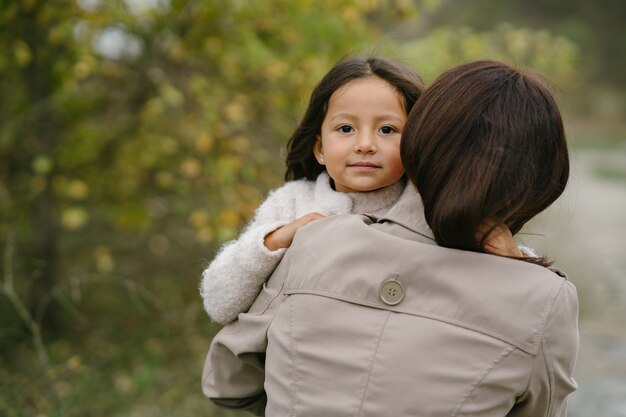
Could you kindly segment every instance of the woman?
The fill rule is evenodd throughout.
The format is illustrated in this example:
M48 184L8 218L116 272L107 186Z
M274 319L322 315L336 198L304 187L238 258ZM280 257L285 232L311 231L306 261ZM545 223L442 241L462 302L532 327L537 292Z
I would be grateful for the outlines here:
M402 138L401 152L407 175L421 193L398 203L383 217L344 215L326 218L301 228L283 259L249 311L216 335L208 354L203 377L203 392L220 406L248 409L258 415L279 416L566 416L566 397L577 387L572 377L578 345L576 289L559 270L549 269L547 259L523 257L511 236L534 216L545 209L564 191L569 171L567 148L559 111L551 95L539 80L499 62L481 61L459 66L443 74L420 98L410 113Z

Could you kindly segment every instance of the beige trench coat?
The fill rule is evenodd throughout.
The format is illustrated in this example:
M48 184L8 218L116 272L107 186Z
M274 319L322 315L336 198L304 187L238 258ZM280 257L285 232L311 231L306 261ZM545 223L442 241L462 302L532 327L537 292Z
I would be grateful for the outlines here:
M510 416L566 416L566 397L577 388L572 376L578 347L578 307L576 289L564 274L532 264L490 255L437 247L423 217L418 196L395 206L385 218L379 220L357 215L334 216L311 223L299 231L291 247L249 311L216 334L205 362L202 391L216 403L225 407L247 409L255 414L271 416L373 416L483 417Z

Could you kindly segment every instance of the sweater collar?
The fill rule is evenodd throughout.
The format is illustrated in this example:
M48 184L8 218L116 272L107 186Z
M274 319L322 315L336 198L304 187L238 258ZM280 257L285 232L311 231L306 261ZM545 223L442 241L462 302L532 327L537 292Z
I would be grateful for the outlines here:
M352 208L351 213L358 214L368 214L376 216L381 216L387 213L394 205L397 202L405 188L405 182L401 180L393 184L373 191L349 193L348 194L352 200Z
M315 197L323 212L328 215L335 214L344 214L348 213L357 214L366 214L378 217L384 215L400 198L405 188L405 182L401 180L391 185L374 191L349 193L339 192L332 189L328 173L324 171L320 173L316 181L315 188Z

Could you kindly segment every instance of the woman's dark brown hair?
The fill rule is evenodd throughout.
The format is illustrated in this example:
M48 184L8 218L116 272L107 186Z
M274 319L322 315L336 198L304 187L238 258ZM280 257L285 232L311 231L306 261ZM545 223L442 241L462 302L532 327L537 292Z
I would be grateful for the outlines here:
M303 118L289 140L287 147L286 169L285 180L295 180L304 178L313 181L325 169L316 159L313 152L316 136L320 134L322 124L326 115L329 100L333 93L352 80L368 77L377 77L386 81L398 91L403 98L404 109L408 113L425 88L423 82L414 71L397 62L382 57L350 57L338 62L323 78L316 86L313 91L307 108Z
M426 219L437 241L441 246L481 252L485 252L485 238L497 225L506 225L514 235L526 222L545 209L563 193L569 174L569 158L562 120L556 102L544 84L535 76L519 71L504 63L492 61L479 61L455 67L441 75L422 95L411 111L401 139L401 155L406 174L416 186L423 201ZM546 259L537 259L536 263L547 264Z

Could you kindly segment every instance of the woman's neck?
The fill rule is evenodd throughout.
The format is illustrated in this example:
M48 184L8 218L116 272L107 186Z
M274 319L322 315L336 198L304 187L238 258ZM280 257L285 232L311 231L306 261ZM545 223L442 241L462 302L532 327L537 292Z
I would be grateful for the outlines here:
M513 238L509 228L503 225L501 225L492 229L491 231L485 240L485 250L489 253L497 255L512 257L523 257L524 255Z

